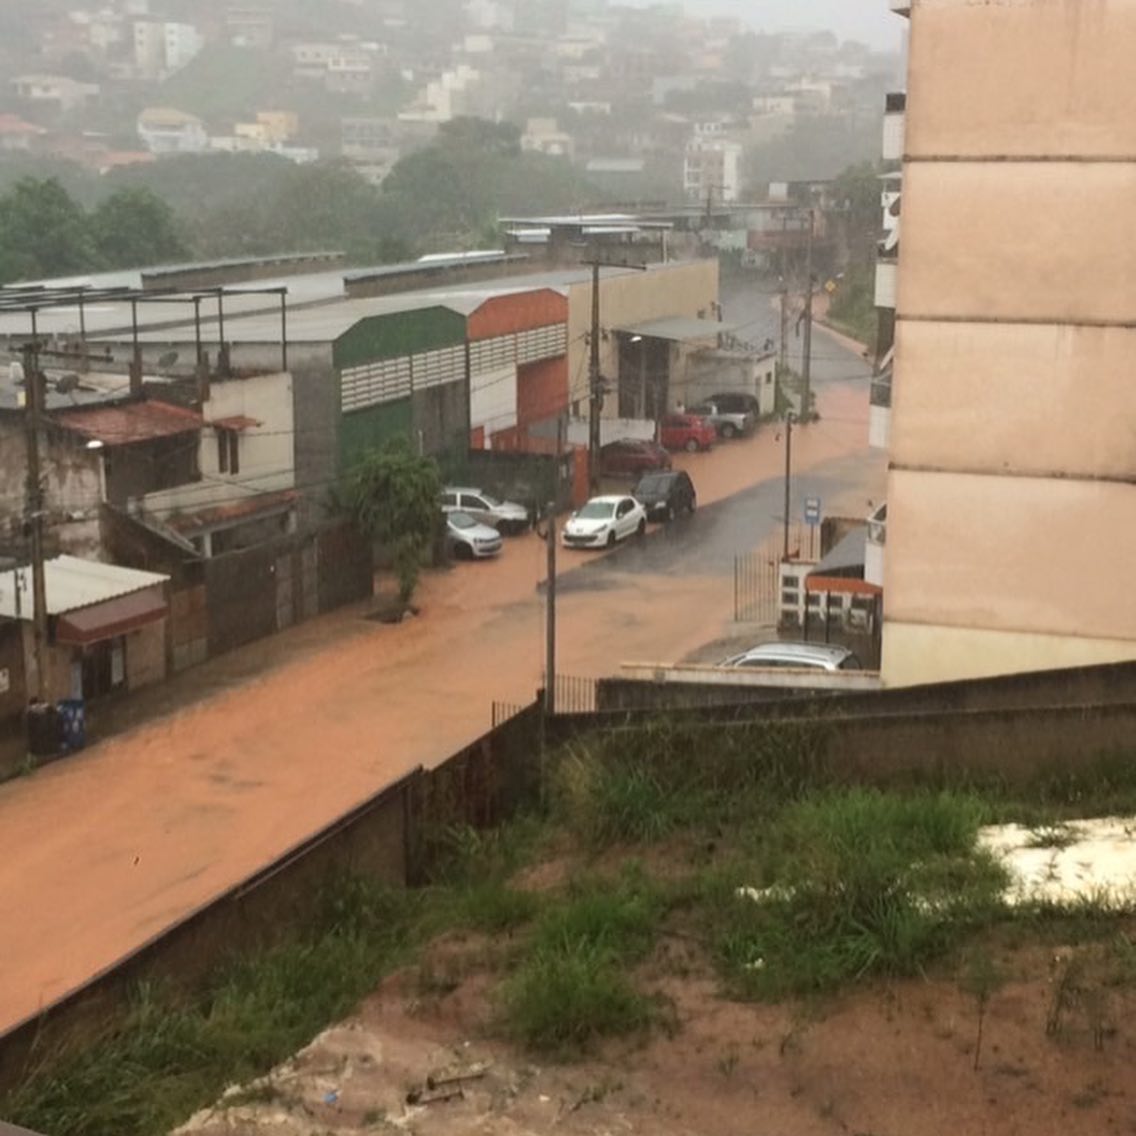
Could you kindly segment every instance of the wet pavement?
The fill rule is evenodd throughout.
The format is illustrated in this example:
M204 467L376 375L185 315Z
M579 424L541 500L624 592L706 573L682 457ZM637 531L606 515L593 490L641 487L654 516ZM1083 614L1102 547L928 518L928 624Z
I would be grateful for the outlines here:
M415 766L438 764L489 727L492 700L528 703L540 684L544 655L544 545L532 534L509 541L501 558L428 575L419 592L422 616L395 627L367 621L365 609L335 613L203 673L201 697L68 760L0 786L0 822L7 852L0 862L1 1031L68 992ZM732 556L750 550L780 525L783 451L772 430L683 460L698 485L700 505L696 516L608 555L562 552L557 665L564 675L598 676L615 672L621 661L677 660L723 633L732 623ZM794 512L808 492L823 496L830 512L864 513L864 501L883 485L883 460L866 449L867 389L863 367L855 383L834 378L819 389L822 419L794 434ZM844 352L844 367L858 365L855 355Z

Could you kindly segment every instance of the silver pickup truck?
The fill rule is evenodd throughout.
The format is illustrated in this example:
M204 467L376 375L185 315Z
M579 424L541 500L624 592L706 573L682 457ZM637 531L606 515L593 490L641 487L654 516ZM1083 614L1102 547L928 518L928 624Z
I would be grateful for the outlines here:
M750 434L755 426L755 419L752 413L726 411L714 402L704 402L687 409L689 413L702 417L712 424L721 438L726 439Z

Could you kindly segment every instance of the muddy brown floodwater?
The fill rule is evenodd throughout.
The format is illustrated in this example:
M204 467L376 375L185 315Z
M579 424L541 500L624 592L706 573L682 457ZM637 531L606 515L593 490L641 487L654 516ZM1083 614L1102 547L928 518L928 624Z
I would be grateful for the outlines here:
M73 989L410 769L437 764L488 727L491 701L530 702L543 666L542 605L536 588L544 573L544 547L533 535L509 541L500 560L427 576L420 589L421 616L396 627L372 623L345 636L341 612L325 620L327 644L249 680L27 777L0 786L0 824L6 853L0 861L1 1031ZM613 672L622 660L677 659L718 634L731 617L732 595L720 578L638 574L621 587L565 594L560 614L559 665L563 673L593 677ZM821 423L795 437L794 466L800 471L866 451L867 389L864 384L827 386L820 394ZM780 473L784 454L771 429L753 438L681 459L694 473L703 506Z

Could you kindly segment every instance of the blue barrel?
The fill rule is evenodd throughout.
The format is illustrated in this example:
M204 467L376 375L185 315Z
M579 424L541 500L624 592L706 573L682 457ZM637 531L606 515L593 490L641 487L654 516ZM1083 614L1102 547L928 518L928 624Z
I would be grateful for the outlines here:
M85 748L85 702L79 698L57 702L61 743L64 751L69 753Z

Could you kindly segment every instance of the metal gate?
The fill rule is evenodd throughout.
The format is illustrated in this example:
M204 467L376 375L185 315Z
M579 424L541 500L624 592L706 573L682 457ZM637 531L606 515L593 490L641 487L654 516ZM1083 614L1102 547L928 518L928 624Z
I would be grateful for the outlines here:
M751 552L736 555L734 563L734 618L736 622L750 622L775 625L779 622L781 609L780 580L780 568L784 547L784 532L779 530ZM790 526L789 537L790 556L795 558L801 555L809 538L798 523Z

